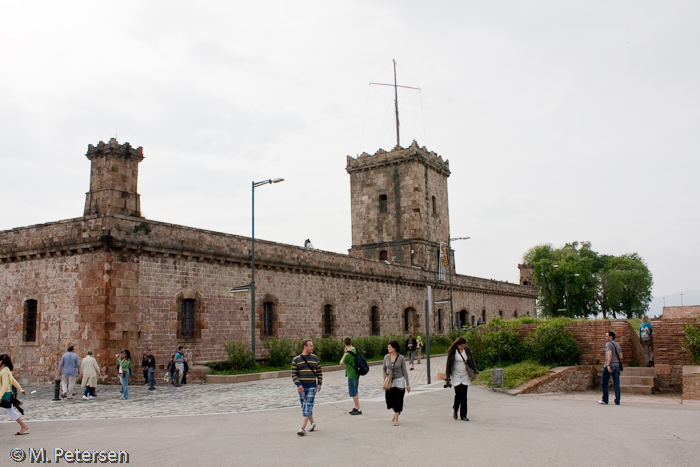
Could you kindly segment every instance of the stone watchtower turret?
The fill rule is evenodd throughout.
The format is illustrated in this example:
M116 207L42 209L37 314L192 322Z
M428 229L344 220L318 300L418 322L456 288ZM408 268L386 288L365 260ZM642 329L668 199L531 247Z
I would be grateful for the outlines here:
M138 170L138 164L144 159L142 147L135 149L128 143L120 145L114 137L106 144L102 141L96 146L89 144L86 156L91 162L90 190L86 195L84 215L101 214L141 215L140 202L140 196L137 192Z
M380 149L374 156L364 153L356 158L348 156L346 169L351 178L351 200L352 248L348 251L351 256L369 259L382 260L408 266L415 266L434 271L438 271L439 247L441 242L447 243L449 236L449 222L447 180L450 174L449 163L436 154L418 146L415 140L409 148L395 147L390 153Z

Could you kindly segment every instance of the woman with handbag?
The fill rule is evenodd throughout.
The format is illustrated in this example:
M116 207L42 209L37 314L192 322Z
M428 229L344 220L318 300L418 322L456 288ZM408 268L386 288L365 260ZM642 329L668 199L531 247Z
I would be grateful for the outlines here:
M12 375L13 365L9 355L3 353L0 357L0 393L2 397L0 404L6 411L20 426L20 430L15 435L26 435L29 428L22 420L13 405L23 414L21 404L14 396L12 392L12 386L16 387L22 394L26 393Z
M383 387L385 391L385 398L388 410L393 409L394 413L392 420L394 426L399 426L398 420L399 416L403 410L403 403L405 392L410 392L410 387L405 359L401 354L399 343L394 340L387 345L388 354L384 356L383 365L384 380Z
M467 417L467 393L471 378L475 378L478 374L475 362L464 337L458 337L451 345L447 353L446 376L445 387L453 386L455 394L453 406L453 418L457 419L459 410L459 416L462 421L470 421Z

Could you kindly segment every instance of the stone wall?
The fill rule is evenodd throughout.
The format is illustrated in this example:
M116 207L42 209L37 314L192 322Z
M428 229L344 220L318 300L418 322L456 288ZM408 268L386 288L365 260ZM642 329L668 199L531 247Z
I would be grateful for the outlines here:
M682 399L684 404L691 404L700 405L700 366L694 365L683 366L682 372L683 382Z
M557 367L553 369L551 373L532 380L522 385L515 391L508 391L514 394L535 394L586 391L594 387L596 375L596 370L595 366L589 365L583 365L571 367Z
M687 324L698 324L697 320L692 318L668 319L664 319L652 321L655 368L656 372L657 384L661 389L672 388L680 388L683 383L683 365L693 365L694 363L691 357L683 348L683 326Z
M138 368L142 352L151 347L161 369L181 343L192 363L225 359L224 343L231 340L250 341L250 298L249 293L230 295L230 288L250 283L250 238L242 237L118 215L95 215L82 218L0 232L0 313L4 317L0 331L7 350L17 358L18 374L25 371L44 381L53 379L61 354L72 344L82 357L90 347L111 380L115 378L114 354L125 348L131 349L134 370ZM435 300L449 298L449 284L436 282L436 274L416 267L406 267L355 258L345 255L256 240L256 345L259 358L262 354L263 303L274 303L274 327L277 337L321 337L324 305L332 305L335 337L370 335L372 306L379 308L381 333L404 332L404 310L411 310L409 333L423 328L427 284L433 286ZM534 313L535 289L508 283L458 275L452 277L455 312L463 309L474 315L485 312L489 320L503 312ZM38 300L40 326L38 344L21 342L24 301L30 299ZM183 299L195 299L195 338L181 338L180 306ZM449 306L441 305L444 332L449 331ZM437 329L437 310L430 326Z
M615 332L617 342L621 347L623 365L640 365L643 361L643 351L635 330L627 321L599 320L570 322L566 324L566 329L572 332L581 352L580 365L599 365L604 361L605 355L606 332L611 331ZM539 323L522 324L520 330L521 338L525 337L536 329Z
M663 320L668 320L688 318L696 318L700 317L700 306L671 306L667 307L663 307Z

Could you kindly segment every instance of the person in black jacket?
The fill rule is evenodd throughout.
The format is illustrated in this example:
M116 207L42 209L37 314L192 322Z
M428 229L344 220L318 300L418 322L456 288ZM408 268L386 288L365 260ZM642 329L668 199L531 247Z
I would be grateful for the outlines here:
M471 381L471 377L475 377L478 373L475 360L472 355L464 337L458 337L451 345L447 353L447 360L445 374L446 376L445 387L453 386L455 394L453 406L453 418L457 419L459 410L459 416L462 421L470 421L467 417L467 393L468 387Z

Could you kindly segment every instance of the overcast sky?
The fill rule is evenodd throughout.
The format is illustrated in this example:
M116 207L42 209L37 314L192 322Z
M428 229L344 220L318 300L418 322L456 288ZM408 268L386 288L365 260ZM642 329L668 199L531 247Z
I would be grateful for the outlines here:
M308 236L318 249L346 253L351 244L349 175L345 171L346 157L395 147L392 88L368 84L393 82L392 58L397 60L398 83L422 90L400 90L401 143L405 148L414 140L450 161L449 195L452 236L471 236L470 240L453 243L458 273L517 282L523 254L536 244L591 240L594 250L607 254L640 253L654 275L654 296L666 295L666 305L681 305L677 292L700 288L700 223L698 214L700 158L700 60L700 1L452 1L269 1L247 2L217 1L21 2L0 0L0 230L81 216L90 182L86 146L113 138L145 148L139 176L142 212L149 219L250 236L250 182L281 176L286 182L256 188L256 237L300 246Z

